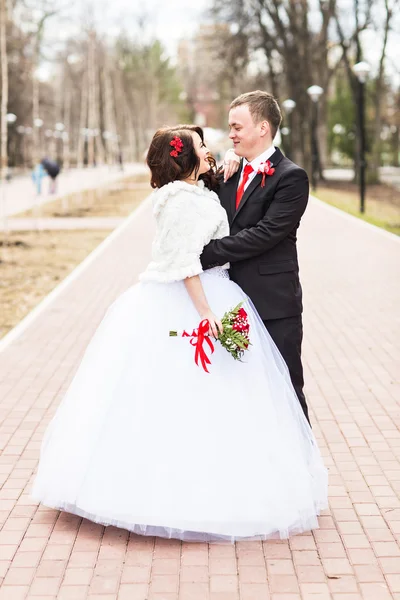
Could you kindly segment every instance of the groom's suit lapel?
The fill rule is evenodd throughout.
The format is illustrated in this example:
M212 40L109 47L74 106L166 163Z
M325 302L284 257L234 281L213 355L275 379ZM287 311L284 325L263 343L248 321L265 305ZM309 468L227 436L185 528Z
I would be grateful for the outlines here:
M262 174L256 174L243 194L238 210L236 210L236 194L240 176L242 169L242 165L243 161L241 161L239 169L236 175L239 174L239 177L232 177L230 181L235 178L236 184L234 191L232 191L230 202L232 218L231 217L230 224L232 225L236 217L243 209L243 208L252 194L258 187L261 183L262 179ZM270 159L273 167L275 167L282 160L283 156L278 147ZM273 175L265 177L265 187L263 188L266 193L270 184L270 181Z

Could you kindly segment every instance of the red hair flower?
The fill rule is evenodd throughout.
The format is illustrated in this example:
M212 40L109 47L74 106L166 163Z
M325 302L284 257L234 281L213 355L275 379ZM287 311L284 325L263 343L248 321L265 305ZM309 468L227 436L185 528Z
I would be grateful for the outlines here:
M183 147L183 143L181 139L177 136L176 136L171 140L170 145L175 149L170 152L171 157L177 157L180 152L181 152Z
M271 161L267 160L266 162L260 164L259 170L258 170L257 174L262 174L262 178L261 187L265 187L265 178L267 175L269 176L274 174L275 170L272 165Z

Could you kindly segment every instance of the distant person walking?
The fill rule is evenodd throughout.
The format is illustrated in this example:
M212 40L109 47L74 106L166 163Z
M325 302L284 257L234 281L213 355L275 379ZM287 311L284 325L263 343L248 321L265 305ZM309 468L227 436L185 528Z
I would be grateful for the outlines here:
M32 179L36 188L36 192L37 196L40 196L41 194L42 179L47 176L47 172L46 171L41 163L38 163L34 168L32 172Z
M50 179L49 193L52 194L56 193L56 179L60 172L60 168L59 164L55 161L46 157L41 160L41 164L44 168L48 175L49 175Z

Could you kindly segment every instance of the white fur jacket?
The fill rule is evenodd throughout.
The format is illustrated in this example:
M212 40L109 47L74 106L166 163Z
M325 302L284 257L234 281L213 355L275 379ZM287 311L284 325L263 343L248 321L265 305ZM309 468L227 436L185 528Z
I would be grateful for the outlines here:
M229 234L229 226L226 213L220 204L218 197L215 193L207 189L201 181L197 185L191 185L181 181L174 181L154 191L152 195L153 203L153 211L156 221L156 233L152 248L152 261L140 277L140 281L170 282L177 281L200 274L203 270L201 265L200 256L203 248L211 239L219 239Z

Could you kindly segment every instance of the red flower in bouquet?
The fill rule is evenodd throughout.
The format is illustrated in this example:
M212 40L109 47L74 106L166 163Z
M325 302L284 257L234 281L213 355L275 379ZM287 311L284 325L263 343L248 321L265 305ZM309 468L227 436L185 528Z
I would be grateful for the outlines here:
M248 332L249 330L248 316L247 313L243 307L241 308L240 308L234 321L232 325L233 330L241 332Z
M236 360L240 360L245 350L247 350L250 344L249 331L250 327L247 313L241 303L233 309L225 313L221 320L223 331L217 339L221 344L232 356ZM176 331L170 331L169 336L190 337L190 343L196 348L195 361L197 365L201 362L203 369L208 373L207 365L212 363L205 352L204 345L206 341L212 354L215 351L212 343L208 336L209 323L206 319L200 323L198 330L194 330L191 334L184 331L180 333Z

